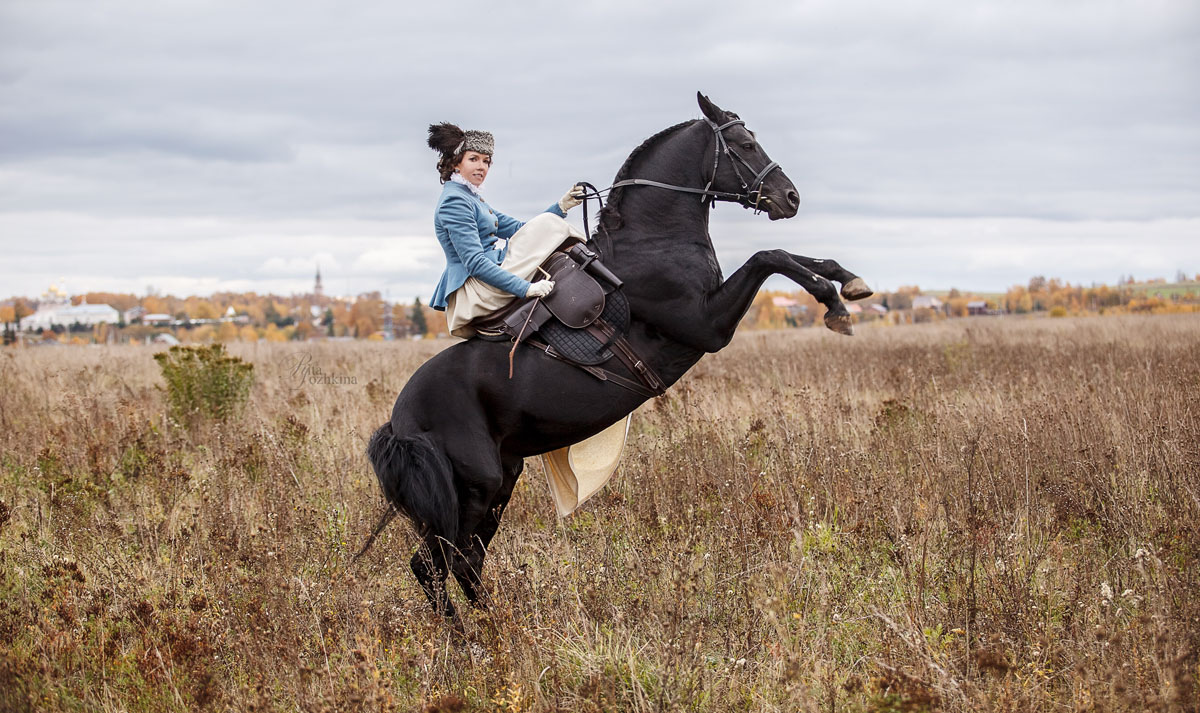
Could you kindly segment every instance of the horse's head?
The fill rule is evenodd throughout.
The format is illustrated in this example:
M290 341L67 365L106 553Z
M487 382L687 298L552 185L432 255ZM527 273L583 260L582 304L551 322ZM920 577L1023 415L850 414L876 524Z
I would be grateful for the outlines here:
M748 195L741 202L745 207L765 210L771 220L793 217L797 213L800 201L796 188L780 167L771 160L758 142L754 133L747 128L737 115L720 108L698 91L697 96L700 108L714 131L715 151L718 160L712 183L712 190Z

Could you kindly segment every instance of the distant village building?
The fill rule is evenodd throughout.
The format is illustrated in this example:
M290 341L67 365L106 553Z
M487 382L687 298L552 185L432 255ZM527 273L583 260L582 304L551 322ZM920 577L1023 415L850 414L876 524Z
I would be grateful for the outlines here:
M316 270L315 281L313 291L314 303L319 306L323 304L324 298L323 287L318 263Z
M928 295L917 295L912 298L912 310L922 309L941 310L945 304L941 300L934 296Z
M968 316L994 316L1004 314L1004 310L1000 308L991 308L986 301L976 300L967 303Z
M34 314L22 318L19 323L19 329L27 331L36 331L51 328L56 325L66 327L76 324L91 326L104 323L117 325L122 317L117 310L106 304L89 304L85 301L79 305L71 305L66 292L52 284L43 295Z
M247 314L238 314L231 304L226 310L223 317L222 317L217 321L224 322L232 322L236 324L244 325L250 323L250 316Z
M165 325L169 325L176 320L171 315L162 313L150 313L142 316L142 320L143 324L160 326Z
M139 305L126 310L123 314L124 321L128 324L134 323L141 319L146 313L146 309Z
M784 308L788 314L794 317L806 313L808 309L807 305L801 304L796 300L783 296L774 296L772 299L772 306Z

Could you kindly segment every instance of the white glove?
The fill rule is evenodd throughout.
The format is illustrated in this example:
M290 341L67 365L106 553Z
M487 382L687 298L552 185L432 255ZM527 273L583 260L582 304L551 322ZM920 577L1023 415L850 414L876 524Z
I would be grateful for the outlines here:
M558 201L558 205L565 215L571 208L582 204L585 193L585 188L581 185L576 184Z
M526 293L526 297L536 297L540 298L548 295L554 287L555 282L548 280L540 280L531 284Z

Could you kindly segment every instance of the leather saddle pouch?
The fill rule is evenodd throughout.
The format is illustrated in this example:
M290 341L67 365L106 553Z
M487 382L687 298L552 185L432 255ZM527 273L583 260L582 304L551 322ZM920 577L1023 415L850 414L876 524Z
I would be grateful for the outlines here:
M555 285L550 294L541 300L547 309L560 321L568 327L576 329L586 327L596 320L604 310L605 302L605 292L599 283L582 269L575 261L565 254L555 253L546 263L546 267Z

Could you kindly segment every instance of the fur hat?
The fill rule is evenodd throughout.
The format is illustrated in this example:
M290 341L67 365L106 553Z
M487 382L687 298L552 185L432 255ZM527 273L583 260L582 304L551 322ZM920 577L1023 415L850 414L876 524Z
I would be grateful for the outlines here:
M473 151L491 156L494 152L494 138L490 132L471 130L464 131L456 125L446 122L442 123L430 125L428 143L431 148L447 157L452 157L463 151Z

